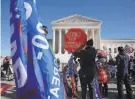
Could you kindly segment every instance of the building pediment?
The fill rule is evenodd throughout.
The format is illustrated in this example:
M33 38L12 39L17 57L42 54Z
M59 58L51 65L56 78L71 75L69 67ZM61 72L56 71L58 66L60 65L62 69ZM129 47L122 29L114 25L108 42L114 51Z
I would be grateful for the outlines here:
M81 15L76 14L65 18L64 18L51 22L53 24L59 24L66 23L64 24L73 23L79 23L77 24L82 23L100 23L102 22L96 19L92 18L90 18L85 16L81 16Z

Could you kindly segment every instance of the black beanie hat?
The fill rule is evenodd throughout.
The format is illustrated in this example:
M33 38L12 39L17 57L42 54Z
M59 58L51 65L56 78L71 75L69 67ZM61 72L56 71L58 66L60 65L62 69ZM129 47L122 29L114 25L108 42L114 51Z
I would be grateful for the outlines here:
M87 41L86 45L89 46L93 46L93 39L91 39Z

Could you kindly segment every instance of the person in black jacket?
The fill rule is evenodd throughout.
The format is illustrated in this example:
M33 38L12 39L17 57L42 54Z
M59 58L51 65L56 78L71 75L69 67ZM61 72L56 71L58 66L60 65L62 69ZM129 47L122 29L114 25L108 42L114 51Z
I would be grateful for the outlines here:
M124 51L124 48L122 47L118 47L119 54L118 54L116 58L117 72L117 83L118 95L118 99L124 99L123 86L123 81L124 83L126 88L127 96L128 99L132 99L132 90L131 85L129 79L128 71L129 57Z
M82 92L82 99L86 99L87 86L88 84L89 90L90 99L95 99L95 95L94 84L94 79L96 71L96 64L95 60L97 52L97 51L93 46L93 40L91 39L86 42L86 46L84 50L81 50L73 53L73 55L79 58L80 58L80 65L81 67L79 71L79 76L81 84Z

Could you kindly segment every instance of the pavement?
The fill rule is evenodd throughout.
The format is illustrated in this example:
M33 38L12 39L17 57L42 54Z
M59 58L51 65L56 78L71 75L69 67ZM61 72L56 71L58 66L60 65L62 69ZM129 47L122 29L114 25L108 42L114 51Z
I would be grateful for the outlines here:
M1 85L4 84L9 84L13 85L13 87L8 89L4 92L5 93L1 95L1 99L16 99L16 92L15 85L14 81L7 81L7 79L1 79ZM102 98L105 99L116 99L117 94L118 90L117 92L116 80L115 79L111 81L110 81L108 85L109 89L108 98ZM132 83L133 95L133 99L135 99L135 83ZM124 92L126 95L125 86L124 88ZM80 90L80 85L79 88ZM81 96L80 93L79 95ZM69 99L71 99L70 97ZM77 99L76 97L75 99Z
M1 86L6 84L13 85L13 87L9 88L1 95L1 99L16 99L16 94L15 81L14 80L10 81L9 81L6 79L1 78Z

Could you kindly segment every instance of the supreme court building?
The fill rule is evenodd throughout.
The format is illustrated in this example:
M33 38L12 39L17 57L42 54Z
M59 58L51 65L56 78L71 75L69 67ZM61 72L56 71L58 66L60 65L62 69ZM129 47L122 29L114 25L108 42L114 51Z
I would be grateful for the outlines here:
M122 46L125 47L125 45L128 45L134 48L135 48L135 39L103 39L101 37L101 29L102 21L93 18L85 17L87 16L83 16L77 14L67 17L51 22L52 26L53 34L53 38L52 40L48 40L53 49L54 53L55 53L55 57L60 59L61 64L60 67L60 72L65 64L66 65L71 55L71 54L67 52L64 48L64 36L67 31L72 28L81 28L85 32L87 36L87 40L92 38L94 41L94 46L96 49L100 49L105 51L108 55L108 60L111 56L111 58L117 57L116 56L118 53L117 48L118 46ZM133 55L133 53L130 54Z

